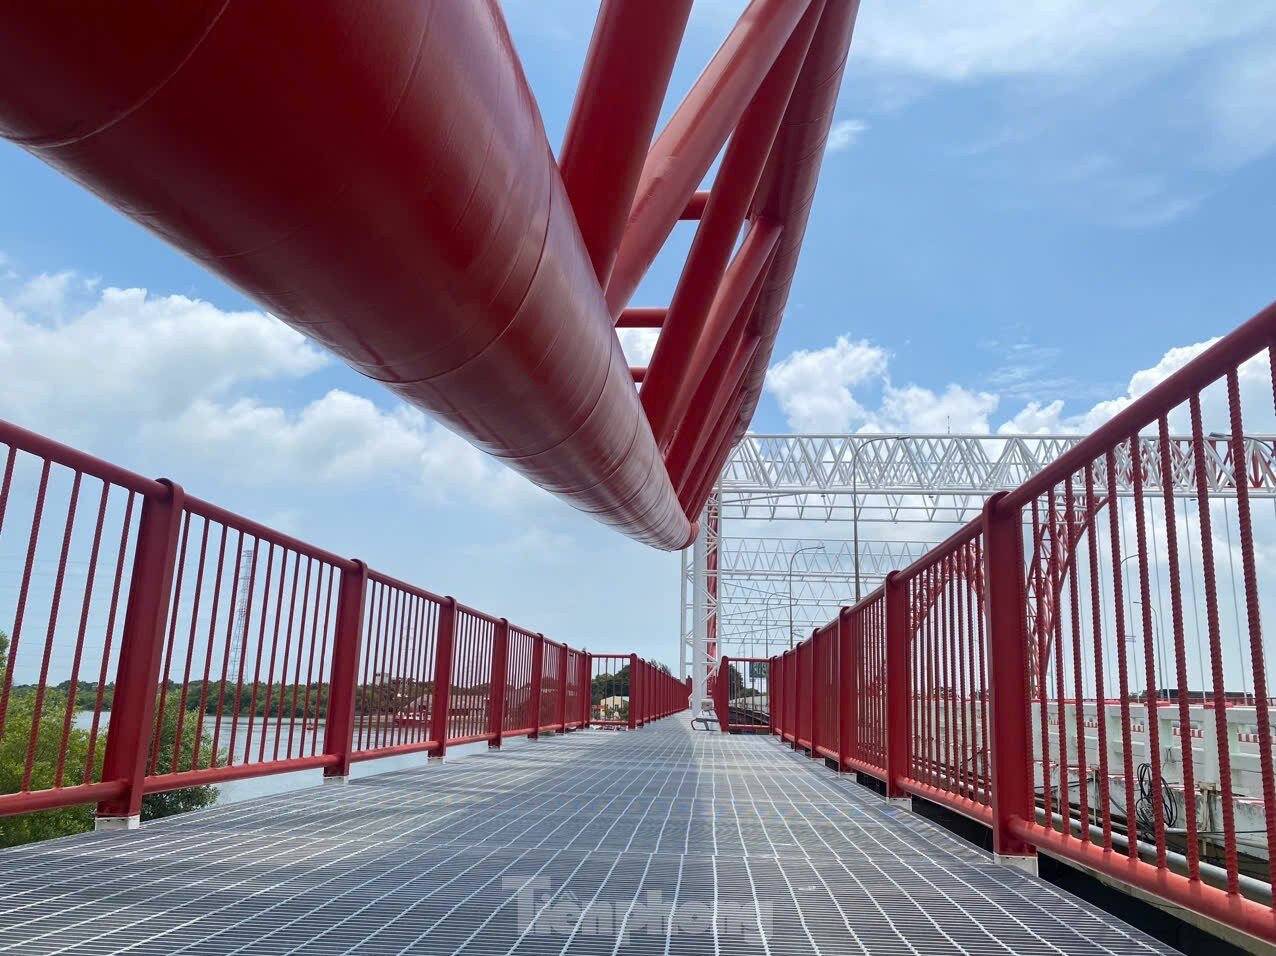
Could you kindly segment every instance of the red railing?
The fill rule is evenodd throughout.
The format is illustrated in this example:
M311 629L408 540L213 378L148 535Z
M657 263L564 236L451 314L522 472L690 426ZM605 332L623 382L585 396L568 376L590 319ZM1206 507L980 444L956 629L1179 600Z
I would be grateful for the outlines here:
M0 565L13 616L0 619L0 782L0 816L97 802L99 816L136 817L145 794L306 769L343 777L353 762L414 753L441 755L451 746L588 726L593 674L606 661L375 571L185 494L178 484L146 479L2 421L0 441L6 448L0 490ZM637 693L626 719L636 727L687 707L687 688L648 662L625 655Z
M1271 499L1276 312L1272 306L1180 368L1023 486L991 498L977 518L793 650L770 659L776 686L769 719L780 738L882 782L888 795L921 797L989 826L997 854L1016 857L1045 851L1265 940L1276 941L1270 847L1276 847L1276 787L1261 608L1276 528L1276 508L1255 508L1255 494Z
M734 658L722 656L712 680L711 694L719 727L733 731L772 731L774 727L771 717L771 709L778 696L776 662L766 658Z
M635 728L686 709L689 705L690 682L679 681L659 665L634 655L590 654L589 659L589 721L590 725Z

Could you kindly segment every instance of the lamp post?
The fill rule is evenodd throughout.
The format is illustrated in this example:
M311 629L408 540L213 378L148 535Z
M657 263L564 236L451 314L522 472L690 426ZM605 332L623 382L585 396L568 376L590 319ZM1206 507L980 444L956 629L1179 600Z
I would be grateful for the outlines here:
M1156 651L1159 686L1158 693L1158 699L1161 692L1167 688L1166 682L1164 654L1161 640L1165 633L1159 608L1154 605L1149 605L1149 609L1155 619L1154 640ZM1142 607L1143 603L1141 600L1133 600L1131 605Z
M798 555L806 551L818 551L822 552L826 549L822 543L797 549L790 557L788 569L788 605L789 627L789 637L790 651L794 647L793 633L793 590L792 586L794 561Z
M856 444L851 457L852 503L854 579L855 583L855 603L858 604L861 599L861 588L860 559L858 541L858 490L857 477L858 458L861 451L874 442L886 440L893 440L899 436L876 436L863 439Z

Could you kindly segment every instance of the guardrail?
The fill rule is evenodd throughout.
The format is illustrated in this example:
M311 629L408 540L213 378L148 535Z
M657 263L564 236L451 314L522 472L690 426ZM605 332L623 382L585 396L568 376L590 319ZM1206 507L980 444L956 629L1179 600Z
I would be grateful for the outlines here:
M1271 306L1165 379L1021 487L991 497L982 514L797 647L770 660L773 730L785 741L880 781L889 796L927 799L990 827L996 854L1012 857L1046 851L1264 940L1276 942L1272 889L1276 842L1276 791L1261 604L1272 582L1270 556L1276 546L1276 510L1257 512L1250 498L1260 489L1268 497L1275 477L1262 466L1254 431L1273 428L1276 306ZM1109 494L1119 467L1132 466L1133 495ZM1229 488L1211 491L1206 476L1221 467L1233 477ZM1172 428L1190 433L1190 443L1171 443ZM1187 478L1194 493L1176 492Z
M594 656L373 570L188 495L173 481L152 481L8 423L0 422L0 441L6 448L0 485L0 586L13 594L11 623L0 637L0 790L0 816L95 803L99 817L136 819L144 795L319 767L328 776L346 776L352 762L415 753L443 756L450 746L588 727L595 698L595 672L614 656ZM687 707L688 688L648 662L628 654L624 693L627 725L637 727Z
M768 658L736 658L722 656L711 682L711 695L719 728L727 731L746 732L775 731L775 725L772 710L776 700L767 690L776 686L774 678L776 663Z
M665 668L635 655L598 654L590 656L590 701L589 724L602 727L623 727L637 729L653 721L684 710L689 706L690 683L675 679Z

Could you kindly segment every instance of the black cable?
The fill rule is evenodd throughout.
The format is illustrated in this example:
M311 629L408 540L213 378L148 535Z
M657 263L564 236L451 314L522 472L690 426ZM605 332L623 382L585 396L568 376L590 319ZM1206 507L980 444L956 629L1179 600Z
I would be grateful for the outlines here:
M1150 763L1140 763L1137 769L1138 795L1135 802L1135 817L1137 829L1141 838L1155 839L1155 816L1152 771ZM1162 777L1160 798L1162 805L1163 824L1167 828L1175 828L1178 818L1178 810L1172 789Z

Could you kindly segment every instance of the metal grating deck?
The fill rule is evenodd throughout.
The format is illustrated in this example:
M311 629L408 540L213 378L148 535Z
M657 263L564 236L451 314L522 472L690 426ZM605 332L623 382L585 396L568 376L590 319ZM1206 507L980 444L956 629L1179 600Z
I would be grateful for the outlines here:
M1041 881L1004 867L950 834L768 738L693 732L685 718L674 718L635 732L588 731L438 765L217 808L147 825L139 832L84 835L0 852L0 951L24 953L197 953L664 954L952 954L1171 953L1140 932Z

